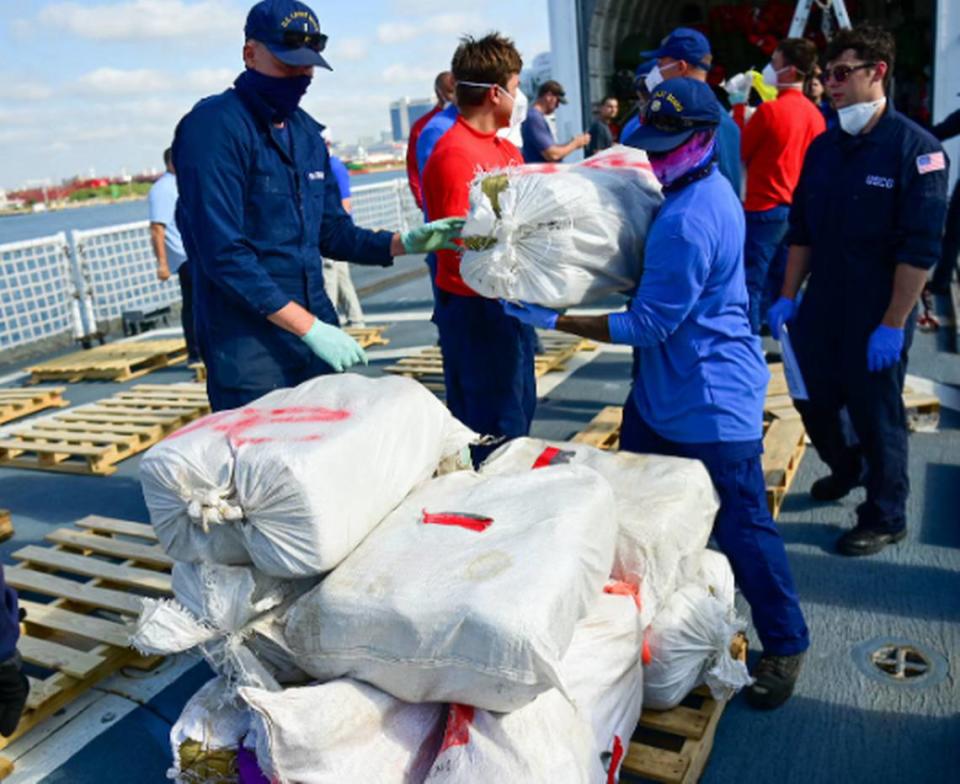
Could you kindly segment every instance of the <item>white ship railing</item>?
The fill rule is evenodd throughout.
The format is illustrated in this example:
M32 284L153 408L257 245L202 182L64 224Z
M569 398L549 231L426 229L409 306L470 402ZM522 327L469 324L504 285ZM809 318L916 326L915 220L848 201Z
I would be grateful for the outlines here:
M180 302L180 291L175 275L165 282L158 281L147 221L85 230L77 230L32 240L0 245L0 351L58 337L71 337L78 340L103 333L127 310L147 310ZM404 177L391 181L354 188L351 201L356 224L370 229L405 230L423 221Z

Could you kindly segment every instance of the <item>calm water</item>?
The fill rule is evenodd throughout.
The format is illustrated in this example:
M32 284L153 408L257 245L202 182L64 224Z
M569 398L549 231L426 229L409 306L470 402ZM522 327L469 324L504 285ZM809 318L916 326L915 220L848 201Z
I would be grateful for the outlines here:
M32 239L71 230L89 229L146 220L148 216L147 201L143 200L31 214L8 216L0 216L0 244ZM390 171L351 176L352 187L374 184L405 176L403 171Z

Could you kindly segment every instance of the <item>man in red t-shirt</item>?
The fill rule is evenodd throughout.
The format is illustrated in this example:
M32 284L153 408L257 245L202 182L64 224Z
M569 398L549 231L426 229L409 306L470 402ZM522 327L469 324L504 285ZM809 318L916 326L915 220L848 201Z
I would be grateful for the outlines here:
M435 78L434 87L437 103L428 113L415 122L410 131L406 156L406 165L409 186L419 210L423 209L422 187L417 158L417 142L424 127L436 114L450 104L454 98L455 84L452 74L448 71L443 71Z
M751 327L755 335L760 333L762 315L777 298L781 289L786 262L786 249L782 243L788 227L789 210L808 146L826 127L822 114L802 93L804 79L815 71L817 56L816 47L807 39L783 39L763 72L765 82L778 88L778 97L759 106L742 130L741 151L747 172L745 266Z
M438 293L434 319L437 324L443 356L447 404L453 414L480 434L511 438L528 435L536 403L534 363L536 337L533 329L506 315L498 301L483 298L466 285L460 275L460 253L440 249L436 281ZM520 151L507 140L497 136L497 131L509 125L523 61L511 41L495 33L480 39L465 37L453 56L452 71L457 84L456 98L460 114L454 126L438 142L423 172L422 183L427 212L434 219L466 216L469 206L469 185L478 170L491 170L524 163ZM478 464L492 449L474 447L473 458Z

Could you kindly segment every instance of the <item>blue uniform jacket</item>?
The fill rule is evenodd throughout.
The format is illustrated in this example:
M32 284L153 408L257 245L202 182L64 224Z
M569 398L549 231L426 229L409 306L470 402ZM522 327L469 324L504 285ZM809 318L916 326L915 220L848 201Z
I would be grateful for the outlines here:
M948 164L941 145L931 134L897 112L889 103L887 112L869 134L852 136L838 128L827 131L813 141L807 152L791 209L787 243L811 248L811 266L805 294L793 329L798 357L802 367L823 367L854 361L866 367L866 347L870 335L880 323L892 297L895 269L901 263L928 270L939 260L947 199Z
M639 348L633 395L642 419L661 437L679 443L758 442L762 435L763 404L769 376L758 337L752 335L748 318L744 263L745 218L739 200L718 168L707 176L668 194L648 233L644 255L644 272L629 311L608 317L612 341Z
M390 266L391 233L358 229L344 209L321 132L323 127L299 108L287 121L287 131L276 130L271 121L273 112L259 97L247 90L233 89L201 101L178 124L172 150L179 188L177 219L189 257L195 262L195 310L198 341L211 384L224 388L265 390L301 382L318 361L301 339L269 322L266 317L294 300L326 323L338 324L336 313L322 286L322 255L355 263Z

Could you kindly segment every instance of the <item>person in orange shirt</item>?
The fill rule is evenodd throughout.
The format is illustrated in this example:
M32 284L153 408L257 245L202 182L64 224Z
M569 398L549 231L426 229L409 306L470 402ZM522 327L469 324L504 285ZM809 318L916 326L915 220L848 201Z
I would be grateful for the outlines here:
M746 218L745 267L751 327L755 335L760 333L762 316L776 298L782 285L786 259L786 249L782 243L788 227L789 210L808 146L826 127L822 114L803 94L804 81L816 68L817 52L813 43L805 39L787 39L779 44L763 73L765 83L778 87L778 97L759 106L743 129L741 151L747 174L745 209Z

